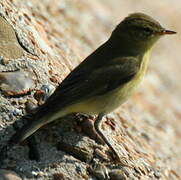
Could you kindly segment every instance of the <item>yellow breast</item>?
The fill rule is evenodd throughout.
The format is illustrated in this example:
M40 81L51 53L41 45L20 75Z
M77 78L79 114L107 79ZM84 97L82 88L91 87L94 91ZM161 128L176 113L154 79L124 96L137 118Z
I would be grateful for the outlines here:
M62 116L69 113L76 112L94 115L95 114L103 113L107 114L107 113L111 112L117 108L123 103L127 100L127 99L133 92L142 79L146 71L149 60L149 52L147 52L143 57L142 63L139 71L134 78L129 82L117 88L106 94L88 99L84 101L67 107L61 112ZM61 114L57 115L60 116L60 115Z

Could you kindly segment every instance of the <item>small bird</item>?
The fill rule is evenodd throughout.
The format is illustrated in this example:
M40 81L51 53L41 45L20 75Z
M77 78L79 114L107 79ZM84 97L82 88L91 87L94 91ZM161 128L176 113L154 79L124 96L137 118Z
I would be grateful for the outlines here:
M9 147L19 143L31 135L41 127L46 124L72 113L82 113L90 115L97 115L94 125L96 131L101 137L113 152L116 157L119 158L118 154L101 130L101 121L103 116L113 111L128 99L144 76L148 65L150 52L153 46L160 37L167 34L175 34L176 32L164 29L156 20L145 14L141 13L133 13L124 19L113 31L109 39L90 55L68 75L44 104L40 106L36 113L32 115L32 119L11 137L7 145Z

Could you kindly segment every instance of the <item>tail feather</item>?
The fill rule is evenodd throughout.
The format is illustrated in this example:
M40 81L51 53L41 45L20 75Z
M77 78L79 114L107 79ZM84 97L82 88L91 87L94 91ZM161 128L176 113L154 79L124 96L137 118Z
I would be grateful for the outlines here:
M10 139L8 142L8 144L10 144L14 145L19 143L24 140L31 135L37 130L45 124L44 122L43 124L44 120L42 117L41 121L39 118L38 120L34 119L33 121L29 120L27 124L26 124L21 128L18 130L17 131Z
M14 145L19 143L24 140L31 135L40 128L44 125L49 123L56 119L60 118L60 117L64 116L65 112L63 111L60 112L56 114L56 113L52 111L50 112L47 111L43 113L42 112L36 113L32 116L24 126L18 130L17 131L10 139L8 143Z

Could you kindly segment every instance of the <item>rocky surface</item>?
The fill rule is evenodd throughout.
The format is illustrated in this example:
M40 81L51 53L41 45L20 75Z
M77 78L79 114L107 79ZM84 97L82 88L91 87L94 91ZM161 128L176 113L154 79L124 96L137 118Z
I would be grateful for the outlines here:
M7 170L0 170L0 180L22 180L15 172Z
M29 150L26 143L19 145L12 149L3 167L11 169L26 179L37 179L41 180L58 179L135 179L180 179L181 173L181 132L180 128L181 110L180 98L181 94L180 57L180 39L179 32L181 28L180 21L180 1L151 2L130 0L124 1L116 0L112 1L106 0L99 1L93 0L59 0L30 1L22 0L2 0L0 4L0 13L6 20L2 20L9 32L8 38L14 38L13 43L8 44L9 40L0 38L0 109L0 146L4 145L14 132L12 125L15 121L22 125L21 117L43 103L56 87L72 69L109 37L112 30L124 17L133 12L144 12L154 17L165 27L177 31L179 35L163 38L154 49L148 72L142 84L132 98L115 112L106 117L102 127L122 159L122 164L115 164L111 157L108 147L97 142L95 136L86 136L85 127L91 127L91 117L87 125L81 126L79 120L82 118L70 117L64 118L57 124L48 125L37 132L36 137L41 157L39 163L29 159L28 154ZM14 88L12 82L18 82L17 72L24 85L18 83L14 94L5 93ZM15 80L7 81L7 73L15 76ZM23 73L28 71L28 79Z

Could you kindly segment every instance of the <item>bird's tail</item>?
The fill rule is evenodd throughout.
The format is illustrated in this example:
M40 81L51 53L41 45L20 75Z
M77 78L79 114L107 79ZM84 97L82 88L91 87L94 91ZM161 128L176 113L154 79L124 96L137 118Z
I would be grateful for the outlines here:
M13 146L19 143L31 135L42 126L47 123L43 118L37 120L34 116L34 114L29 121L24 126L18 130L16 132L9 140L6 145L3 146L0 150L0 168L2 164L3 165L4 160L6 159L8 155L7 155L10 149L12 149Z
M16 131L16 132L10 139L7 144L0 149L0 168L2 163L6 158L7 156L7 152L15 145L26 139L26 138L30 136L41 127L44 125L49 123L63 116L64 116L65 112L63 111L58 111L60 112L56 114L54 111L50 112L47 110L45 111L39 111L39 113L34 113L36 114L31 115L31 117L28 121L23 127ZM24 117L23 117L23 118L27 119Z
M56 113L50 112L46 111L48 112L40 113L35 113L35 116L34 114L23 127L18 130L17 131L10 139L8 142L8 144L12 145L12 146L19 143L24 140L31 135L40 128L44 125L49 123L63 116L63 113L61 113L61 110L57 116Z
M17 131L13 136L12 134L12 136L8 142L8 144L13 145L17 144L24 140L31 135L37 130L45 124L47 123L44 118L40 118L42 119L33 119L32 121L32 119L27 122L23 127L18 130Z

